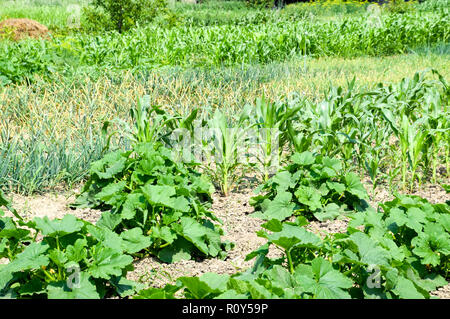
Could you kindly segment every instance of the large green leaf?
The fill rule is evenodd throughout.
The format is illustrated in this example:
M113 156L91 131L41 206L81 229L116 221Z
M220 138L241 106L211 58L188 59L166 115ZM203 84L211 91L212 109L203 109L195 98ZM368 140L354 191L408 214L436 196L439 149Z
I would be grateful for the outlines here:
M224 292L226 287L226 283L230 277L228 275L224 275L214 274L206 274L200 277L181 277L178 279L185 287L185 293L187 298L202 299L211 298Z
M24 249L24 251L17 255L15 259L8 264L6 268L12 272L29 270L30 269L37 269L43 266L47 266L49 262L49 258L45 254L49 248L48 244L40 242L36 243L32 243Z
M9 239L15 238L21 240L28 236L30 232L29 230L18 228L12 218L8 217L3 217L1 218L0 219L0 238L4 238Z
M272 177L271 181L276 184L277 184L276 188L278 192L282 192L287 190L290 187L296 185L292 183L291 178L292 178L291 174L287 171L281 171L276 174L276 175Z
M143 194L141 193L136 193L136 192L128 195L123 205L121 217L125 219L132 219L134 218L136 214L136 210L140 210L143 211L148 208L147 207L147 202Z
M421 262L424 264L429 264L433 266L436 266L440 264L441 256L450 256L450 236L445 233L436 234L425 232L414 238L411 243L414 247L412 251L417 255L421 257Z
M95 225L88 225L86 228L93 238L94 238L105 247L108 247L116 251L121 252L123 248L123 241L121 237L116 233L112 231L107 228L94 226Z
M281 231L269 235L268 238L269 241L281 247L286 250L290 250L293 246L301 246L316 247L320 246L321 241L318 236L306 230L302 227L287 224L283 224L283 227Z
M378 265L389 266L389 252L378 245L374 242L372 238L365 234L360 232L355 232L347 239L352 242L357 246L360 259L360 261L368 265Z
M121 276L123 270L133 262L133 258L131 256L122 254L113 249L97 245L94 250L92 256L93 259L91 263L88 268L88 272L92 277L97 278L109 279L112 276Z
M307 265L301 265L296 268L294 276L301 287L307 292L312 293L315 298L324 299L349 299L350 295L346 290L353 286L353 281L336 270L332 267L331 263L320 257L312 261L311 266Z
M354 173L350 172L352 173L349 173L345 176L346 190L347 191L352 194L362 199L367 199L368 195L366 190L360 180L359 176Z
M295 203L291 202L292 198L292 194L287 192L283 192L276 195L272 201L267 199L263 202L263 214L264 218L268 220L272 219L276 219L281 221L289 217L294 213Z
M189 212L189 203L184 196L180 196L176 197L176 191L175 187L171 186L162 185L156 185L146 184L142 189L142 191L146 197L149 202L155 205L162 205L184 212Z
M337 218L335 217L341 216L344 212L344 210L342 206L341 207L334 203L331 203L326 206L318 210L313 213L316 218L320 221L333 220Z
M86 250L87 244L87 240L83 238L84 239L77 239L74 244L75 245L71 245L67 246L65 254L67 256L68 260L74 262L78 263L83 260L87 257L87 248Z
M96 174L99 178L104 179L109 179L116 175L116 174L120 173L124 170L126 163L127 159L120 151L116 151L105 155L104 158L100 160L93 163L91 167L91 173Z
M36 224L37 229L41 230L43 235L52 237L55 236L62 236L80 231L83 226L83 222L78 220L75 216L68 214L62 219L57 219L51 220L46 216L43 218L35 217L34 221Z
M201 224L192 218L188 217L181 217L180 220L180 224L176 225L177 227L174 226L174 228L177 232L179 234L196 246L202 253L209 255L215 256L219 253L218 246L220 240L220 236L215 232L209 228Z
M420 293L415 286L412 281L403 277L399 277L397 283L395 287L392 291L402 299L424 299L424 295Z
M123 232L120 236L122 239L123 250L128 253L132 254L140 251L150 246L151 245L151 241L150 237L143 235L142 229L138 228L134 228Z
M195 246L191 243L185 239L181 237L173 242L172 244L162 249L158 252L158 258L162 260L163 262L172 263L182 260L187 260L191 259L191 253Z
M95 199L96 199L100 200L109 205L114 205L118 203L119 202L123 201L124 197L123 189L124 190L126 186L126 181L120 181L116 183L111 183L104 187L100 192L95 195Z
M296 198L297 198L300 203L306 206L308 206L309 210L314 211L321 208L322 206L321 199L322 197L318 189L312 187L300 185L295 193Z
M120 297L124 298L133 295L137 291L141 290L142 289L144 285L142 284L137 283L131 280L126 279L126 278L122 276L120 277L114 277L109 281L112 286L116 288L116 292L118 293Z
M313 154L311 152L305 151L306 152L299 153L295 153L291 158L291 159L293 162L293 163L304 166L310 165L314 163L315 162L315 158Z
M54 282L50 283L47 288L48 298L51 299L98 299L101 297L97 291L96 286L89 279L89 275L84 272L79 273L79 282L71 288L69 288L66 281Z

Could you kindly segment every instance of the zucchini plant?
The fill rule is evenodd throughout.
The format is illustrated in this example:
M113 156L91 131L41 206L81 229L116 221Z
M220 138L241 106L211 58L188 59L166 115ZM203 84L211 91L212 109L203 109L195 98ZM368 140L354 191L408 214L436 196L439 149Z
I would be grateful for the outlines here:
M0 297L19 298L84 299L116 297L128 297L144 287L126 278L127 272L133 270L133 258L130 254L135 254L148 246L149 239L143 236L141 229L137 228L131 229L119 235L104 227L97 226L68 214L62 219L35 218L31 221L25 222L22 218L16 219L4 216L4 212L0 212L0 258L7 258L8 263L0 265ZM6 205L4 198L0 193L0 206ZM37 240L38 236L43 239Z
M448 223L448 205L442 204L433 205L418 197L398 195L394 201L384 203L385 211L378 212L370 207L353 215L345 233L329 234L323 239L306 229L308 222L303 215L290 222L273 219L262 224L263 230L258 232L258 236L265 238L267 242L246 256L246 260L255 259L254 266L246 271L232 275L208 273L198 277L180 277L174 285L170 284L162 288L152 288L143 290L133 297L138 299L175 298L176 292L186 299L218 299L227 298L250 299L271 299L275 298L294 299L422 299L431 297L430 292L448 283L448 262L450 241ZM278 257L270 257L269 250L276 247L284 253ZM408 235L405 242L403 234ZM398 211L406 207L407 211Z
M295 153L291 158L292 163L281 170L266 183L257 188L257 192L265 192L252 198L250 204L255 207L257 217L267 220L276 219L282 221L294 215L303 215L309 219L315 219L322 220L333 219L343 214L347 214L355 210L363 209L367 204L368 195L359 178L355 173L344 171L340 160L319 155L315 155L310 152L306 151L302 153Z
M135 145L132 151L116 151L108 154L102 159L92 164L89 178L75 202L73 207L88 207L100 209L103 213L99 223L120 234L134 228L139 228L148 238L148 249L165 262L173 262L182 259L189 259L195 256L225 257L225 249L230 248L230 244L221 242L220 237L223 233L219 220L209 209L212 201L211 196L214 187L205 177L186 164L174 161L170 150L159 144L151 143L140 143Z

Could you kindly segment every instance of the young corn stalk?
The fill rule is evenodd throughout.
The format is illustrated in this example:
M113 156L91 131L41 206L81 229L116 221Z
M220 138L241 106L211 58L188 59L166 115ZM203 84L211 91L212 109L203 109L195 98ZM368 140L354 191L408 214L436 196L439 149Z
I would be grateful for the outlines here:
M410 189L412 192L416 176L419 180L419 185L421 182L421 178L417 174L417 169L422 159L424 153L426 153L427 140L429 135L423 124L423 120L425 120L425 117L415 122L407 127L408 153L408 158L411 170ZM406 126L404 129L406 130Z
M406 190L406 178L407 174L408 154L408 129L410 125L408 117L404 114L402 114L401 119L399 124L396 123L393 113L390 109L387 108L382 110L382 114L390 126L395 135L398 139L400 147L401 161L401 165L402 185L404 190Z
M427 114L427 119L425 123L429 136L428 137L428 142L427 149L431 152L427 156L427 165L431 159L432 181L435 185L437 182L437 168L439 160L439 153L441 150L443 142L448 141L450 136L449 135L450 130L448 121L449 115L446 111L446 105L445 101L442 101L440 93L436 90L427 95L424 105L424 110ZM448 157L447 162L448 164Z
M206 122L207 134L204 134L202 143L207 156L210 153L214 159L215 168L205 167L217 182L224 196L228 196L231 188L236 181L238 177L235 170L244 164L242 160L242 152L245 148L246 134L245 135L247 116L243 113L234 126L224 113L217 109L212 118ZM213 163L207 163L211 165Z
M193 124L199 110L195 108L188 115L184 117L176 111L173 115L159 106L150 104L149 96L143 96L138 102L137 107L130 108L130 113L133 124L131 126L126 122L121 119L114 119L122 129L123 133L132 143L151 142L163 142L170 147L174 147L174 143L181 142L179 137L174 141L169 140L175 131L180 130L184 133L186 132L192 136L194 131L194 126ZM106 131L110 123L106 121L103 127L103 131ZM115 134L119 133L117 130L109 135L108 140Z
M259 159L263 167L263 179L265 182L269 179L270 169L274 161L278 163L282 150L288 139L288 129L301 107L301 106L292 107L285 103L276 103L270 102L264 97L256 99L256 105L254 109L253 126L257 131L258 143L261 147L261 157Z

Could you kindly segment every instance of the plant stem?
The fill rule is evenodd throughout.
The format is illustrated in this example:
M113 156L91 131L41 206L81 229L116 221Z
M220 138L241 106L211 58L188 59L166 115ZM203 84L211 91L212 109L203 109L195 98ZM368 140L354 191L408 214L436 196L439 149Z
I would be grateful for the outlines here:
M292 256L291 258L290 250L286 250L285 252L287 257L288 264L290 273L292 274L294 273L294 269L292 261Z
M407 163L406 163L407 161L405 157L403 157L402 166L402 181L403 189L406 190L406 175L407 167Z
M228 175L226 170L224 170L223 177L223 192L225 197L229 196L228 195Z

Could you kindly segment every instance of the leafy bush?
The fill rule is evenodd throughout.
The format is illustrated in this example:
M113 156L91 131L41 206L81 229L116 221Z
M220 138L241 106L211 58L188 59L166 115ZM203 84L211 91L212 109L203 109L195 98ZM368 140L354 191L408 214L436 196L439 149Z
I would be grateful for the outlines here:
M271 8L274 6L275 2L275 0L246 0L248 6L260 8Z
M368 197L366 190L355 173L345 173L340 160L319 155L316 156L307 151L302 153L295 153L291 158L292 163L272 177L268 182L260 186L257 191L267 191L267 193L252 198L250 203L256 210L255 216L268 220L274 219L282 221L293 215L303 215L310 219L315 218L319 220L333 219L342 214L368 207L365 201Z
M430 270L449 278L450 260L450 206L447 204L431 204L426 200L417 196L403 196L399 195L393 200L382 204L383 213L382 218L365 228L367 233L378 233L381 226L390 230L391 237L398 246L404 246L412 249L412 255L409 257L413 260L417 259ZM360 217L354 220L354 225L361 222ZM363 216L366 221L368 217L361 214L357 216Z
M382 8L385 10L392 13L396 13L401 14L409 12L415 10L414 2L410 1L400 0L391 0Z
M150 239L149 244L150 248L162 261L173 262L182 259L189 259L195 256L225 256L224 250L231 246L221 242L220 237L222 231L220 227L211 222L220 222L209 210L213 188L209 181L193 169L172 159L171 151L158 144L152 143L137 143L132 151L123 152L118 151L107 154L104 158L92 164L89 178L75 204L76 207L89 207L98 208L105 211L99 223L119 233L137 227L141 229Z
M68 67L78 62L77 57L69 50L63 47L51 47L46 40L23 40L18 42L14 41L5 40L0 42L0 87L12 83L18 83L24 80L28 82L32 81L35 74L38 74L48 80L55 72L67 70Z
M85 221L80 220L71 215L67 215L62 219L35 218L30 222L25 222L11 209L18 218L18 222L9 217L3 217L4 213L0 209L0 258L7 258L10 262L0 266L0 295L14 298L45 297L53 299L94 298L102 298L116 296L124 297L134 294L136 289L143 289L140 285L126 279L126 273L133 269L132 263L133 259L129 254L135 253L147 247L149 239L144 237L141 230L137 228L128 230L119 236L106 228L95 226ZM0 192L0 207L9 204ZM36 241L37 236L42 236L42 240Z
M273 218L261 226L268 231L261 231L257 234L268 242L246 256L246 261L256 258L253 268L245 272L231 275L208 273L198 277L179 277L175 285L168 285L160 289L152 288L140 291L135 298L174 298L176 292L181 291L183 297L191 299L233 298L246 299L271 299L275 298L302 299L346 299L351 298L364 299L417 299L430 298L430 292L448 283L448 258L450 242L448 224L448 206L443 204L433 205L417 197L399 197L391 202L385 203L391 210L381 214L370 208L353 215L346 233L329 234L322 239L304 228L308 223L304 217L298 217L295 222L281 222ZM415 234L409 239L412 244L403 243L396 237L409 227L424 229L424 233ZM281 257L271 258L268 255L270 247L278 247L283 253ZM400 205L407 206L411 216L398 216L399 212L394 208ZM417 210L422 211L422 218L426 215L433 224L424 224L416 219L420 214ZM398 233L395 228L401 225L407 225ZM439 248L429 246L435 242L439 244ZM362 231L353 227L362 226Z
M83 8L84 24L84 28L94 30L116 30L121 33L139 24L144 24L149 22L155 18L158 15L167 11L167 0L93 0L92 6Z

